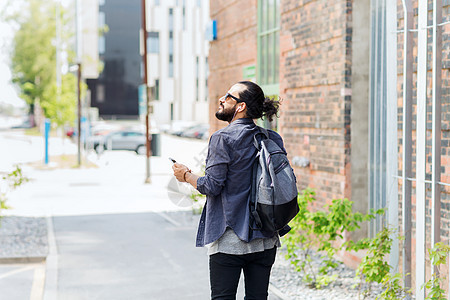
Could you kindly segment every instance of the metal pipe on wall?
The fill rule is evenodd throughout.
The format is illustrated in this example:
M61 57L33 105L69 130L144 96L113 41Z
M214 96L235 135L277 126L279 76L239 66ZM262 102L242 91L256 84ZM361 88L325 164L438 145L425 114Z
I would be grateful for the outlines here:
M411 197L412 183L406 179L412 177L412 103L413 59L413 34L411 30L413 29L414 19L413 9L411 0L402 0L404 12L404 39L403 80L403 132L402 175L403 179L402 190L402 199L403 203L402 207L403 227L404 242L403 249L403 268L404 288L411 289L411 244L412 226L411 213Z
M441 90L442 82L442 27L437 25L442 22L442 0L433 0L433 51L432 86L432 193L431 222L432 227L431 246L433 247L436 243L440 241L440 215L441 211L440 194L440 188L439 184L440 180L441 167L441 98L442 94ZM431 272L438 272L437 266Z
M392 273L397 273L399 268L399 242L398 237L399 223L398 212L399 214L398 197L398 179L393 176L397 176L398 169L398 141L397 130L398 124L397 120L398 106L397 101L398 97L397 92L397 23L397 3L394 1L386 1L386 80L387 102L386 112L387 116L386 129L387 134L386 139L387 154L386 155L386 198L387 202L388 226L395 230L391 236L392 242L391 251L389 257L389 263L392 268Z
M416 141L416 244L415 271L416 275L415 282L415 286L416 300L423 300L425 297L425 289L421 289L421 285L425 282L425 266L426 262L425 258L426 238L426 191L425 187L426 161L426 104L427 98L426 94L427 78L427 21L428 13L427 0L418 0L418 38L417 45L418 49L417 78L417 111L416 132L417 136Z

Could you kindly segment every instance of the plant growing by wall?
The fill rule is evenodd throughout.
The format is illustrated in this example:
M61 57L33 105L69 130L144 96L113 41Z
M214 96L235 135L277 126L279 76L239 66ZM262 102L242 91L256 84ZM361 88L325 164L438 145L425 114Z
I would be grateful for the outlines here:
M0 191L0 218L1 216L1 211L5 209L8 209L10 207L6 204L7 198L7 193L10 191L15 189L20 186L24 183L30 180L24 176L22 172L22 169L18 166L16 166L14 170L1 178Z
M334 256L338 251L343 249L356 251L367 247L368 243L368 239L363 239L356 242L350 241L345 241L343 234L346 232L352 232L359 228L361 223L375 218L374 214L362 214L357 212L353 212L353 202L347 199L333 199L331 204L325 206L325 211L310 211L309 206L316 200L314 190L307 188L299 195L298 200L300 210L297 216L291 221L290 225L292 229L291 233L286 236L285 243L287 246L287 253L286 257L291 261L297 271L303 273L303 280L312 288L320 288L327 285L336 279L337 275L330 275L330 271L338 266ZM312 263L314 253L319 256L321 263L319 267L314 267ZM380 214L384 212L382 209L373 213Z
M446 245L441 242L437 242L433 248L429 249L429 253L432 266L436 268L436 271L432 273L431 279L426 282L426 283L422 285L422 289L425 288L429 290L427 297L424 299L433 300L447 300L444 289L441 288L441 283L444 279L439 277L440 271L440 266L446 264L446 260L450 251L450 246Z
M360 278L360 290L364 279L369 284L369 288L362 292L364 296L371 293L372 283L376 282L382 285L383 291L376 299L404 299L409 292L403 288L401 282L402 274L398 273L392 274L391 270L392 268L385 259L390 254L392 243L392 234L394 234L394 230L384 227L375 237L369 240L367 255L362 260L356 272L356 276Z

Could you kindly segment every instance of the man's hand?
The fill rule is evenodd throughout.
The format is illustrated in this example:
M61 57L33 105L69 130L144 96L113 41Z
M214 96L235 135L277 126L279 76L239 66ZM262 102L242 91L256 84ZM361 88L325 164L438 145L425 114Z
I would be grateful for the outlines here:
M191 170L186 166L182 164L176 163L174 163L172 167L173 171L174 171L174 175L179 182L186 182L185 178L186 174L186 172L191 172Z

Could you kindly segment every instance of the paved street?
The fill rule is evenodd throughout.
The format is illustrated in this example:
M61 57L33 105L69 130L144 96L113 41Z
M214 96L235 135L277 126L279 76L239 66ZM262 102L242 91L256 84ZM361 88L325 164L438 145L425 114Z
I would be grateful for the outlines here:
M190 208L185 206L186 196L169 192L167 186L178 187L172 182L170 156L198 171L206 154L206 142L162 135L162 156L151 158L152 184L144 184L145 174L145 156L139 156L132 152L120 151L106 152L99 156L92 152L89 159L97 164L98 168L60 169L43 165L43 138L24 136L19 132L1 131L0 138L1 171L7 171L16 163L21 163L25 174L31 181L9 195L8 204L13 208L2 212L7 215L46 217L49 225L49 255L46 262L39 262L15 264L0 264L0 287L2 300L43 299L47 300L64 299L209 299L208 261L205 248L195 248L195 237L198 215L193 215ZM54 137L50 142L50 160L61 153L70 154L77 153L75 145ZM238 298L243 299L243 286L241 281ZM279 299L271 294L270 300Z

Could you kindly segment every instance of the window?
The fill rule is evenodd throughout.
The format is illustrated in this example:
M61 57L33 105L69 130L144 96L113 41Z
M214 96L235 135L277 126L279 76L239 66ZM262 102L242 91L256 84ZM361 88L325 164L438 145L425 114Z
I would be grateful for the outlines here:
M169 54L169 58L168 73L168 77L173 77L173 68L174 70L173 63L173 54Z
M196 60L196 101L199 101L199 58L197 55Z
M155 79L154 95L154 100L158 100L160 99L159 90L160 90L159 83L159 79Z
M148 34L147 45L149 54L150 53L159 53L159 32L149 32Z
M186 10L185 6L183 6L182 11L182 25L184 31L186 28Z
M174 47L173 42L174 44L173 37L173 31L170 31L169 34L169 39L168 44L169 42L168 46L169 50L169 54L173 54L174 53L173 50L173 45Z
M98 43L98 51L100 55L104 54L105 52L105 37L103 36L99 36Z
M169 28L170 31L173 31L174 27L173 11L173 8L169 8L169 16L168 20Z
M159 6L160 5L160 1L158 0L154 0L154 4L155 6Z
M209 93L208 88L208 82L209 70L208 57L206 57L205 60L205 74L206 72L205 79L205 101L208 101L208 97Z
M386 176L387 133L386 129L387 121L387 100L386 79L387 73L386 56L385 21L385 11L383 6L377 6L373 11L371 39L371 69L370 90L372 91L370 95L369 120L369 201L370 209L375 209L385 208L387 195L386 184L388 178ZM376 216L378 217L370 222L369 231L371 238L383 228L384 216Z
M258 5L258 81L266 94L275 95L279 92L279 41L280 19L280 0L259 0Z
M97 96L96 94L97 101L98 103L102 103L105 102L105 86L102 84L98 84L96 88Z
M105 39L104 32L103 34L99 34L98 45L98 50L100 55L104 54L105 52ZM105 13L101 11L100 11L98 15L98 24L100 31L104 31L103 30L105 27Z

